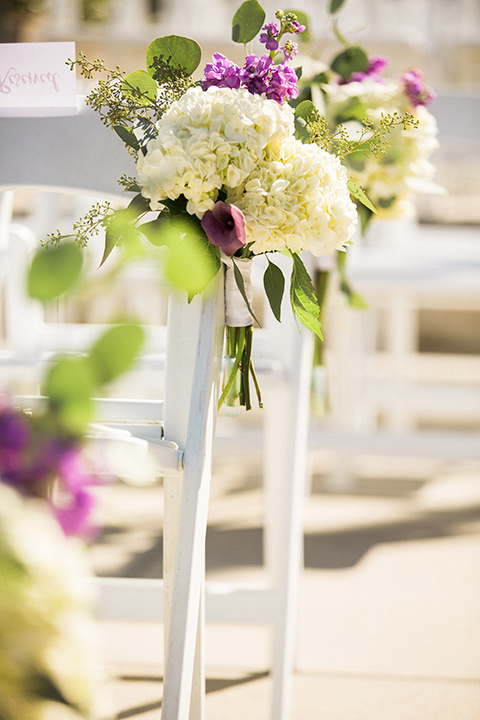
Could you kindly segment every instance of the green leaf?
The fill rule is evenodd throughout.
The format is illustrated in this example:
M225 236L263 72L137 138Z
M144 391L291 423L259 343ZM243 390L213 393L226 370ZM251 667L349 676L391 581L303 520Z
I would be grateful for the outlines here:
M367 227L374 215L375 214L364 205L358 202L356 204L358 215L360 222L360 230L363 235Z
M136 150L140 149L139 143L132 129L126 127L121 125L117 125L112 128L127 146L131 147Z
M174 288L181 291L186 291L190 299L195 295L204 291L216 274L220 263L213 246L206 240L205 235L199 232L192 223L184 223L180 218L166 224L164 233L165 243L169 250L169 256L165 264L165 275Z
M164 235L165 228L168 221L166 217L165 218L166 213L161 213L157 219L150 221L139 226L139 230L151 244L158 247L165 246L166 243Z
M108 383L132 367L141 349L145 339L145 334L140 326L133 324L123 324L112 327L103 334L92 347L88 358L91 364L97 383L101 385Z
M373 214L378 214L378 213L375 207L363 190L350 179L347 180L347 185L351 195L357 200L370 210Z
M237 286L250 314L259 326L260 324L254 313L246 293L245 288L243 277L241 272L238 266L232 257L233 268L234 272L234 276Z
M156 82L150 74L144 70L138 70L127 75L122 83L122 90L125 95L133 97L139 100L144 104L149 105L156 99L158 87Z
M367 115L366 105L357 97L353 96L348 99L341 107L339 111L335 116L335 124L338 125L351 120L355 120L362 122Z
M55 681L48 674L38 671L28 677L28 683L29 693L34 697L61 704L73 709L80 710L80 709L77 705L66 698L66 697Z
M314 104L311 100L304 100L295 107L295 136L304 143L309 143L311 139L310 134L306 126L309 119L315 117L317 110Z
M54 247L41 248L35 254L29 269L27 279L27 287L29 295L44 302L58 297L73 287L79 279L82 271L83 259L83 252L78 246L72 243L67 243Z
M345 1L346 0L330 0L329 11L330 14L334 14L340 10L343 5Z
M295 253L290 253L293 263L291 279L290 296L292 308L294 314L308 330L313 332L323 341L321 329L320 316L320 307L317 300L311 279L299 255Z
M201 58L201 50L199 45L192 39L181 36L173 35L158 38L151 43L147 50L147 69L149 74L153 76L155 72L154 59L156 57L160 58L169 65L174 68L184 70L187 75L192 75L199 65Z
M99 267L103 265L108 258L111 253L116 246L119 240L118 234L114 232L109 228L107 228L105 234L105 243L104 250L101 261Z
M60 422L67 431L76 434L83 434L86 424L92 420L93 412L92 398L96 385L90 364L85 357L72 357L66 356L59 359L51 368L45 380L43 392L49 399L49 404L51 408L57 415Z
M280 322L281 320L281 305L284 291L285 283L283 272L278 266L271 262L267 256L268 265L263 276L263 281L264 287L270 306L275 317Z
M368 67L368 58L364 50L359 46L351 46L337 55L331 64L331 69L340 75L344 80L348 80L353 72L365 72Z
M261 29L264 23L266 15L264 10L257 0L246 0L238 9L235 14L232 21L232 40L235 42L245 44L251 41L258 33Z
M351 288L350 284L344 279L340 284L340 289L346 296L350 307L355 309L362 310L368 309L368 304L365 298Z

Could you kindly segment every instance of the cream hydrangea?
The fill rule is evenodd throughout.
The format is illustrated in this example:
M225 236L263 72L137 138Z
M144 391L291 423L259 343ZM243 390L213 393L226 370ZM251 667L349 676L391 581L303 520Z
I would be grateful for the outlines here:
M12 489L0 483L0 571L1 583L0 606L0 715L11 720L43 720L50 716L65 720L98 719L102 713L100 706L98 666L95 662L95 628L90 614L91 598L85 582L88 571L83 550L75 541L66 538L46 506L40 501L24 499ZM45 701L40 690L41 679L54 686L72 706Z
M388 81L381 83L367 77L360 82L352 82L342 85L332 83L322 87L326 94L326 115L333 127L344 110L356 97L364 104L366 116L377 126L383 115L412 113L418 122L418 128L397 126L387 136L388 150L377 157L350 156L346 161L351 179L365 190L377 209L380 217L391 218L414 213L413 198L416 192L438 192L442 190L433 182L436 167L428 160L438 145L436 120L424 106L413 108L399 81ZM359 122L349 121L344 124L351 138L355 138L362 127Z
M280 143L293 134L293 115L290 108L250 93L245 89L220 88L212 86L206 92L198 87L190 88L180 100L174 103L157 124L158 135L148 143L146 155L139 158L137 168L143 196L150 200L152 209L160 209L162 201L167 198L174 200L182 195L188 200L187 211L201 217L205 211L213 207L220 188L233 189L245 181L262 157L266 147Z
M347 187L347 172L337 158L312 144L303 144L291 136L278 147L269 148L244 185L232 193L229 200L244 212L247 231L247 242L252 242L251 250L254 254L289 249L293 251L309 250L315 256L328 255L335 250L343 249L355 230L357 214Z
M149 199L152 209L160 209L165 198L175 199L182 195L187 199L187 211L200 217L214 206L220 188L226 193L228 202L242 210L246 221L247 241L253 254L290 249L295 252L307 249L316 255L325 255L345 246L355 229L356 211L347 187L347 174L337 158L314 145L304 145L294 137L294 114L291 107L241 89L220 88L212 86L206 92L197 87L189 90L174 104L158 123L158 135L148 143L146 155L139 158L137 166L143 196Z

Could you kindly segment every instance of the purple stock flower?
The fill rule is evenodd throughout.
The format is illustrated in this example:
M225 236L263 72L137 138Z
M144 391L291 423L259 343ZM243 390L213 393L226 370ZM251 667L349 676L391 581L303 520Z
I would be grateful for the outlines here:
M272 22L265 25L262 29L264 32L261 33L259 37L259 41L266 46L266 49L273 51L277 50L279 45L277 38L279 34L279 29L276 23Z
M423 74L421 70L417 69L413 69L401 75L400 79L403 85L404 91L414 106L426 105L432 102L436 97L435 93L425 86Z
M91 534L92 526L88 520L95 501L87 489L96 482L96 477L85 468L78 443L70 438L59 438L46 432L44 425L21 411L3 404L0 399L0 479L18 491L22 496L41 498L49 503L60 524L67 535L78 534ZM57 506L57 496L62 500L61 506ZM55 491L52 498L53 487Z
M284 63L272 67L269 87L266 90L267 97L281 103L286 100L297 98L299 94L296 74L293 69Z
M284 56L284 61L289 61L298 54L298 44L289 40L287 40L281 50Z
M236 251L245 246L246 242L246 232L245 219L241 210L235 206L220 201L215 204L213 209L205 212L202 218L201 223L209 241L220 248L228 256L232 256Z
M242 69L219 52L213 55L213 62L206 65L204 72L205 77L202 84L203 89L207 90L209 86L228 87L238 89L241 83L241 75Z
M270 68L274 65L270 56L266 55L259 57L253 54L246 57L244 66L241 77L243 86L247 88L252 94L259 94L266 93L268 89Z
M296 34L299 34L306 31L306 26L300 24L297 20L294 20L289 23L289 31Z
M347 81L342 80L340 84L343 84L353 82L362 82L364 79L369 78L379 83L384 84L385 80L380 74L385 69L389 62L388 58L381 56L372 56L369 60L368 66L365 72L353 72Z
M61 484L59 490L62 502L54 505L53 510L66 536L77 535L91 535L94 529L91 523L90 518L94 505L94 499L88 488L95 484L95 479L85 468L79 448L72 448L65 452L58 465L58 476Z

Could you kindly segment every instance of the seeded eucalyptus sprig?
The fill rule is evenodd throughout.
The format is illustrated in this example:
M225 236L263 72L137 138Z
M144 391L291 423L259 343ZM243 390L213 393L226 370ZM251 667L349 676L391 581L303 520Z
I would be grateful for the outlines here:
M341 159L356 152L361 151L368 157L376 157L385 152L390 146L386 138L396 127L401 126L405 129L418 127L418 120L412 115L408 113L401 115L396 112L392 114L381 114L380 122L376 125L367 117L361 118L361 126L357 137L353 138L349 135L347 129L342 125L337 125L333 133L329 127L326 117L322 115L311 101L307 100L299 104L295 110L297 129L303 141L316 143L323 149L334 154Z

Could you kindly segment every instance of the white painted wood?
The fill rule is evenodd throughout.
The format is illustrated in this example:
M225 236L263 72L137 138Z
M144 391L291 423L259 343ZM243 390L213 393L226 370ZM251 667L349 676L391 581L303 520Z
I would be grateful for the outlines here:
M197 347L188 421L187 439L184 451L184 465L183 484L178 526L179 538L176 543L176 555L172 586L168 593L169 611L166 654L165 685L162 713L163 720L187 720L190 714L191 691L194 675L195 650L204 577L204 558L214 432L223 340L223 303L219 303L224 287L219 282L218 292L210 298L203 300L201 305ZM167 424L169 415L167 400L165 411ZM196 716L201 717L202 711L201 707ZM166 438L170 437L166 424Z

